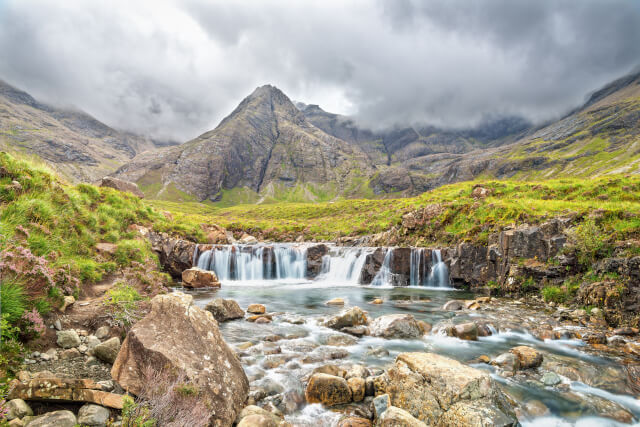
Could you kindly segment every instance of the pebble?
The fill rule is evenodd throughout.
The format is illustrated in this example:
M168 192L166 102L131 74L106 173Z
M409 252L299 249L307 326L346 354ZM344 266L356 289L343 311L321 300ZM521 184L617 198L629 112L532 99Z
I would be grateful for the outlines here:
M552 372L547 372L542 376L541 381L545 386L554 386L560 383L561 379L556 373Z

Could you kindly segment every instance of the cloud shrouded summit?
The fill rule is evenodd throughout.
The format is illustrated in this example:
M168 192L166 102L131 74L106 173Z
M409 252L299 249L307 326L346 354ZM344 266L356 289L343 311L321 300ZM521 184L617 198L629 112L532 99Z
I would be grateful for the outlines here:
M0 0L0 78L50 103L72 105L85 110L110 125L163 138L185 140L214 127L246 95L263 83L275 84L293 99L322 105L326 110L352 114L365 124L385 125L426 123L444 126L468 126L487 118L504 115L521 115L533 121L550 119L581 103L586 93L633 69L640 57L640 3L634 0L581 0L518 2L507 0L433 1L392 0L372 2L363 0L319 1L128 1L88 2L83 0L55 1Z

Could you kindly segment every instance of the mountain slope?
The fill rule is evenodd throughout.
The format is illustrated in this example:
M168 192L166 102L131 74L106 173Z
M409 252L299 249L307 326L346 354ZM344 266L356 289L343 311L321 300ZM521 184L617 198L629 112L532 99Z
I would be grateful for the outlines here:
M258 88L240 103L237 108L214 129L180 146L139 155L130 163L120 168L116 174L123 178L137 182L149 197L189 199L189 194L200 200L233 202L234 197L243 197L244 202L264 199L327 200L339 195L349 196L364 195L368 190L368 177L374 172L366 155L358 147L327 134L311 124L287 97L277 88L267 85Z
M38 102L27 93L15 88L0 80L0 149L38 156L71 179L81 181L94 181L112 172L119 166L143 151L155 148L154 143L149 139L125 132L116 131L83 112L60 109Z

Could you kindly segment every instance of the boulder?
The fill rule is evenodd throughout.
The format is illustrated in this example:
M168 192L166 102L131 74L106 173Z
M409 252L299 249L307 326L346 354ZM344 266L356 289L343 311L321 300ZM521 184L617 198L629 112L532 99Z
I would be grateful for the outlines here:
M165 233L149 232L149 238L153 249L158 255L160 263L166 272L175 278L181 278L182 272L187 269L193 267L193 261L196 244L192 242L185 240L173 238Z
M258 243L259 242L257 238L246 233L244 233L238 241L238 243L248 245L253 245Z
M520 369L526 369L535 368L540 366L543 360L543 355L537 350L531 347L525 346L519 346L511 349L510 348L510 352L518 358L519 362Z
M368 321L366 313L358 307L355 306L349 309L344 310L337 315L327 320L323 325L330 328L339 330L343 328L363 325L367 325Z
M347 378L347 382L352 394L352 400L355 402L359 402L363 400L365 396L365 380L360 377L353 377L348 379Z
M96 331L94 335L99 339L101 340L108 337L110 333L109 327L107 326L100 326Z
M305 397L308 403L320 403L326 406L331 406L348 403L352 401L352 392L347 382L344 378L336 376L320 373L316 373L311 376L307 385L305 392Z
M121 345L120 341L118 337L113 337L95 346L93 350L94 356L106 363L113 364L120 350Z
M93 404L86 404L79 409L78 416L78 424L85 426L90 426L105 427L109 418L110 414L109 410L101 406Z
M363 284L367 284L371 283L374 278L381 267L383 263L385 255L385 251L381 248L377 248L374 252L366 255L365 260L360 277L359 283Z
M331 305L342 306L345 304L345 300L342 298L334 298L325 302L326 305Z
M260 304L250 304L247 309L248 314L249 313L256 314L263 314L266 312L266 308L264 305Z
M22 417L33 415L33 412L29 405L22 399L12 399L4 406L8 411L6 416L7 420L11 420L17 418L24 418Z
M57 343L61 348L67 349L77 347L81 344L80 338L75 330L65 330L56 332L57 338Z
M215 272L201 269L197 267L193 267L181 272L183 287L194 288L219 288L221 285Z
M368 419L355 416L349 416L342 419L338 422L337 427L371 427L372 425L371 421Z
M99 186L112 188L123 192L127 192L136 196L140 198L144 198L144 194L135 183L112 177L103 177Z
M97 243L95 247L97 252L102 255L106 255L111 256L115 254L117 250L118 246L116 244L110 243L106 243L102 242L104 243Z
M278 425L273 419L265 415L259 414L254 414L246 417L241 420L237 425L237 427L277 427Z
M236 301L230 299L226 300L221 298L215 298L206 305L205 309L212 313L213 317L219 322L224 322L230 320L238 319L244 317L244 311L240 307Z
M151 311L131 328L124 341L121 349L111 371L112 377L125 389L136 395L142 390L146 381L146 373L148 369L167 372L172 375L183 374L187 381L199 389L199 396L210 409L211 423L217 425L231 425L247 399L249 386L247 378L241 365L235 354L227 345L220 334L217 323L211 313L194 305L192 296L181 293L154 296L151 302Z
M415 418L411 414L404 410L394 406L389 406L376 421L375 426L378 427L428 427L425 423Z
M122 409L123 405L122 395L102 391L102 387L91 380L87 379L75 379L57 378L49 373L41 377L24 381L14 380L10 383L11 389L9 396L10 399L15 399L66 402L82 402L93 403L112 408L118 409Z
M49 412L43 415L36 417L27 424L30 427L76 427L77 421L75 416L72 411L64 410L58 410L60 411Z
M456 300L453 300L449 301L443 305L442 310L447 311L455 311L462 310L465 306L463 301Z
M240 422L244 419L250 416L255 415L260 415L269 418L273 421L274 425L278 425L281 420L279 417L263 408L253 405L249 405L244 407L237 418Z
M386 391L389 395L391 404L407 411L414 417L428 425L451 426L469 425L480 426L486 425L515 426L518 422L513 409L500 389L487 372L464 365L455 360L432 353L402 353L397 358L395 363L387 372Z
M478 328L476 323L472 322L468 322L466 323L458 324L452 327L452 332L453 336L463 340L477 340L478 334Z
M307 247L306 277L310 279L314 278L320 274L322 267L323 261L323 257L328 253L329 249L325 244L318 244Z
M374 417L379 419L382 415L388 408L390 405L390 398L388 394L383 394L377 396L373 399L372 404L373 413Z
M64 296L62 306L61 305L60 310L63 314L65 312L67 308L75 303L75 298L71 295L66 295L68 296Z
M506 372L515 373L520 367L519 363L519 359L512 353L503 353L498 356L490 362L493 365L498 367Z
M370 334L373 336L387 338L417 338L423 336L424 333L422 328L412 315L408 314L391 314L378 317L370 324Z

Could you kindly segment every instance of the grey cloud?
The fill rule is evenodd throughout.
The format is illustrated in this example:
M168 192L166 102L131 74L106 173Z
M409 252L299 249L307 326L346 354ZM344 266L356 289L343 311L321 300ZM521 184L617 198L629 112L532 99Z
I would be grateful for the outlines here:
M259 84L274 83L294 99L354 114L364 124L383 127L398 124L433 124L443 126L465 126L499 115L520 115L537 122L553 118L583 102L586 93L629 71L640 59L640 3L633 0L539 0L532 2L505 0L431 1L403 0L283 1L118 1L104 2L32 0L0 0L0 77L49 102L77 106L113 126L164 138L187 140L213 127Z

